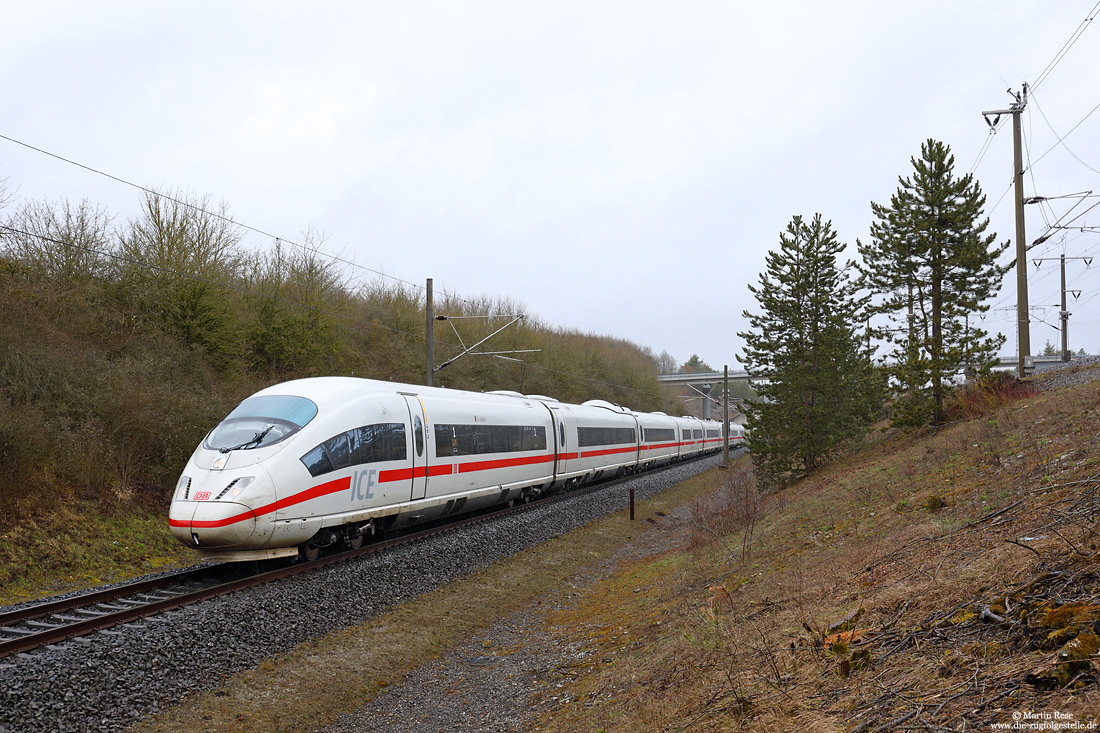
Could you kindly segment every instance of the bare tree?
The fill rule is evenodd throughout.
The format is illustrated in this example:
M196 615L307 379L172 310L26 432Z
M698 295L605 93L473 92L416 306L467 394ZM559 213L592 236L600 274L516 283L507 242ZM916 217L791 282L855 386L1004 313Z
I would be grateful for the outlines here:
M212 204L208 195L198 196L188 192L178 191L171 194L147 192L142 202L140 216L132 220L120 237L119 252L128 262L122 266L131 270L135 268L146 274L152 269L160 269L154 277L200 276L230 279L240 276L243 260L239 247L242 236L241 228L232 219L227 202Z
M657 360L658 369L661 374L674 374L678 372L680 366L678 360L666 351L662 351Z
M16 196L15 191L10 189L9 183L10 177L5 177L0 179L0 209L4 208L14 201Z
M112 218L107 211L85 200L75 207L63 199L56 203L44 200L26 202L16 210L8 220L3 241L5 254L37 273L66 281L85 280L103 274L110 244Z
M242 230L232 219L227 203L212 204L208 196L199 196L186 192L167 194L148 192L143 199L141 215L130 222L118 238L118 281L122 299L138 310L156 315L163 324L190 344L204 347L212 353L232 354L235 348L227 291L222 285L241 282L245 260L240 248Z
M253 360L265 365L273 375L317 363L326 354L336 350L336 327L333 316L341 309L348 285L336 264L336 260L321 251L325 236L311 228L302 233L300 244L295 247L278 240L271 250L255 255L250 264L249 289L261 297L254 300L254 318L249 328L248 341Z

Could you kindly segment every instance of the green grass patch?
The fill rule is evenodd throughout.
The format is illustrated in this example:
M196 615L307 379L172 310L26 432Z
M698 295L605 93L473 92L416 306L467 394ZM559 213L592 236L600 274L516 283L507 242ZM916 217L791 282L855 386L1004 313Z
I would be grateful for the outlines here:
M29 601L60 593L128 579L152 572L191 564L196 561L195 555L171 536L164 513L148 510L111 514L101 513L96 502L82 502L63 506L43 516L33 516L0 533L0 605Z

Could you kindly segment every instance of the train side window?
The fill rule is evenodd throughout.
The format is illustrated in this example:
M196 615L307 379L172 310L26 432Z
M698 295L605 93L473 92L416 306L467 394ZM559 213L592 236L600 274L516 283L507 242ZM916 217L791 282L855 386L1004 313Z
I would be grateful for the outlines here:
M414 427L413 425L415 446L417 457L421 457L423 454L425 442L423 424L419 415L414 416Z
M454 434L452 426L438 424L434 426L436 446L436 457L446 457L454 455Z
M559 423L559 428L560 446L564 449L566 441L565 438L565 430L564 423Z
M672 428L644 428L644 440L648 443L654 443L664 441L673 441L676 439L675 430Z
M351 465L351 459L347 435L342 433L326 441L325 445L332 459L333 464L337 468L343 468Z
M544 426L526 426L519 429L522 430L520 450L530 451L535 450L546 450L546 435Z
M319 445L300 459L313 478L335 470L325 450L323 445Z
M388 430L385 431L386 443L385 460L399 460L404 461L407 457L404 425L400 423L395 423L388 426Z
M633 444L637 442L637 434L635 428L595 427L578 427L578 446L583 447L610 445L622 445Z
M384 453L381 449L379 438L384 425L369 425L358 428L361 445L360 451L363 464L380 460L384 460Z
M349 448L349 465L358 465L370 461L369 452L369 446L365 445L362 439L362 428L349 430L346 434ZM364 452L368 452L366 457Z

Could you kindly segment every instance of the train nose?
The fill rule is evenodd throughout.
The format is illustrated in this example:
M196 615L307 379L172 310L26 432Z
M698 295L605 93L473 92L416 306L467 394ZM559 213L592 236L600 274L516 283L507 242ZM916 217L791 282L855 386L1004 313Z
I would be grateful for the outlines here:
M257 519L252 509L242 504L231 502L182 502L178 501L173 503L170 515L170 526L173 533L181 542L198 548L227 548L245 543L256 533Z
M194 476L182 478L169 512L169 525L173 534L179 541L192 547L209 549L247 546L257 541L258 516L254 509L244 502L255 503L249 498L259 496L271 485L264 473L255 471L254 466L251 472L260 474L232 479L220 473L192 469L187 472ZM212 489L204 488L213 485Z

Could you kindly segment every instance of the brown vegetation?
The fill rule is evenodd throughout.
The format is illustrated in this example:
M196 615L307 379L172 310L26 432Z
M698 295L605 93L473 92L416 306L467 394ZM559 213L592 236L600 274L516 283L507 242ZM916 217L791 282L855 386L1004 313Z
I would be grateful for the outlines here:
M392 672L430 663L489 623L531 602L523 616L541 620L539 648L559 650L530 684L528 729L545 731L882 730L987 730L992 723L1013 724L1013 713L1058 713L1083 725L1100 721L1100 656L1100 460L1092 446L1100 421L1100 381L1073 390L962 397L983 407L978 416L935 429L903 432L884 429L846 458L779 493L760 495L745 459L726 474L715 470L645 503L635 524L611 517L445 588L447 603L432 605L432 596L300 650L164 716L152 728L172 731L168 720L250 721L240 730L260 730L272 720L326 721L365 704L395 679ZM389 655L385 673L359 641L380 629L434 639L440 645ZM343 680L349 663L372 671L356 694L314 704L331 672ZM577 572L581 565L619 549L615 565L600 573ZM444 641L439 634L466 613L479 622ZM500 666L527 649L487 650ZM445 606L450 616L437 628L436 610ZM434 691L416 689L426 707ZM487 603L490 587L504 593Z
M0 230L0 383L0 529L83 501L108 514L138 507L162 510L186 458L210 428L246 395L274 382L315 375L349 375L415 383L424 381L425 325L423 292L414 287L381 279L362 281L360 269L321 253L324 235L307 230L296 244L280 240L258 252L243 247L243 231L229 219L228 207L182 191L169 195L145 194L139 217L116 225L109 214L89 204L30 202L11 208ZM437 374L437 385L474 390L507 389L551 395L572 402L600 397L639 409L676 409L676 403L658 386L656 359L650 351L625 341L548 328L529 317L492 341L492 351L527 350L521 363L470 355ZM436 294L435 312L456 316L486 316L461 322L461 337L468 345L486 336L524 308L510 301ZM437 364L459 353L458 338L439 323L435 348Z
M1082 723L1099 722L1100 569L1100 461L1092 447L1100 422L1100 382L1051 394L999 389L962 397L976 417L935 430L882 434L858 453L781 492L749 502L748 475L726 480L692 505L692 530L683 550L622 567L616 578L591 586L573 609L559 616L555 632L572 641L583 639L592 656L610 661L569 684L572 703L545 715L544 729L671 730L807 730L984 729L992 723L1013 723L1013 711L1056 711Z

